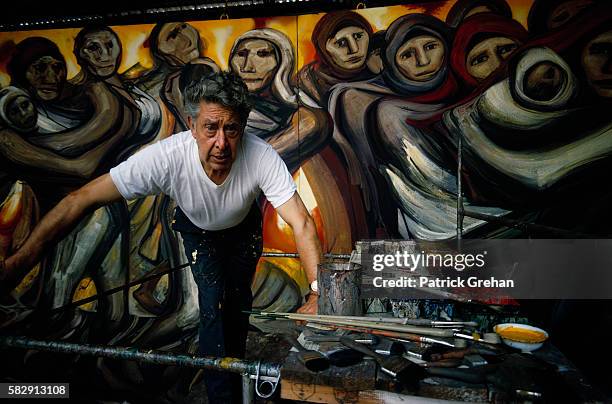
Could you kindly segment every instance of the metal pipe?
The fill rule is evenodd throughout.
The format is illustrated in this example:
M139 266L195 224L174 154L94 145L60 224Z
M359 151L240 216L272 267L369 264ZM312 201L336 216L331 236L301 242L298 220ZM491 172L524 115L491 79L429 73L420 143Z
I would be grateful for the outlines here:
M241 376L242 382L242 400L243 404L250 404L254 403L254 383L249 374L246 373Z
M162 365L181 366L212 369L241 374L257 374L257 363L240 359L226 357L222 358L206 356L196 356L185 354L167 353L139 350L132 347L114 347L102 345L67 343L69 342L36 340L21 336L0 336L0 347L6 347L30 349L62 353L70 353L115 359L135 361L152 364ZM271 363L259 363L259 376L277 377L280 375L280 365Z

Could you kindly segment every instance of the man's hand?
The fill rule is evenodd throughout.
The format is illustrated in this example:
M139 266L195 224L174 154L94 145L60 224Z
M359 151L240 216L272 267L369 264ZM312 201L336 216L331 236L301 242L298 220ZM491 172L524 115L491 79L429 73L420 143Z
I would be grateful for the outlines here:
M287 202L277 208L278 213L284 221L290 225L294 234L294 238L301 262L305 272L308 283L310 284L317 279L317 267L321 258L321 246L317 234L314 220L309 214L297 191ZM306 303L298 309L298 313L303 314L317 314L317 294L311 293L308 297Z
M297 311L297 313L302 314L317 314L318 310L318 295L313 293L312 293L308 295L308 297L306 303L300 307Z

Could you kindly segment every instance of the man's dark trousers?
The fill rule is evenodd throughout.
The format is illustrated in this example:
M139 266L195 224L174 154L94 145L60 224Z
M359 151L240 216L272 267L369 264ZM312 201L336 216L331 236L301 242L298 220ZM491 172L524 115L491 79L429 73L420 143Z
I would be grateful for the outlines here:
M249 315L241 312L252 308L252 299L251 285L257 264L262 252L263 244L261 211L254 203L247 217L235 227L217 231L205 231L194 225L179 208L176 209L173 229L180 232L187 257L191 262L191 270L198 288L199 313L199 355L243 358L245 354ZM240 379L238 375L217 371L205 370L204 375L209 403L230 403L240 398Z

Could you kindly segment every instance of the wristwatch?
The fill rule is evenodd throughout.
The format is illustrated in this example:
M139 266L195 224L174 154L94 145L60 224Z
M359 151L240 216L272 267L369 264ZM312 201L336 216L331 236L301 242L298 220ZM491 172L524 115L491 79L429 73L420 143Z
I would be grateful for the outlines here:
M319 294L318 289L318 284L317 280L315 280L310 283L310 293L318 295Z

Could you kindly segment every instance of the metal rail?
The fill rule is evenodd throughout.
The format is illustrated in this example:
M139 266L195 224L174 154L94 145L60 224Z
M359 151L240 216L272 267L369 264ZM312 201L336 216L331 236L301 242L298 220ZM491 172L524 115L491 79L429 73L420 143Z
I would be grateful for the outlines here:
M181 366L219 370L235 373L256 375L259 371L259 376L276 377L280 376L280 365L269 363L260 363L258 372L258 363L237 358L201 356L163 352L146 351L131 347L117 347L104 345L80 344L58 341L48 341L32 339L21 336L0 336L0 347L6 347L41 350L50 352L65 353L70 353L115 359L135 361L151 364Z
M67 343L69 342L36 340L20 336L0 336L0 347L7 348L14 348L33 349L50 352L86 355L160 365L183 366L195 368L208 369L237 373L242 376L243 395L243 403L254 403L254 391L262 397L266 398L272 396L280 379L280 365L272 363L247 361L242 359L226 357L222 358L206 356L194 356L185 354L167 353L140 350L128 347L113 347L101 345ZM271 392L263 394L259 391L265 384Z

